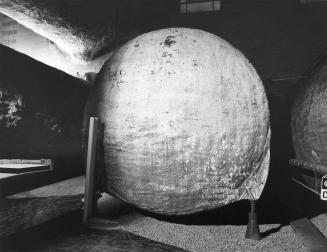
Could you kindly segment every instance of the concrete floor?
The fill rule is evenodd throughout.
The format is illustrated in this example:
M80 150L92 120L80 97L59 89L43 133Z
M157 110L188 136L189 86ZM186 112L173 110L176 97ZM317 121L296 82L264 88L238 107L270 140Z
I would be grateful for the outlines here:
M105 194L99 201L100 216L117 221L121 224L120 229L124 231L128 231L146 238L178 247L190 251L206 252L215 251L290 251L298 252L307 251L296 237L288 223L283 220L275 210L269 206L259 205L259 220L262 240L257 242L244 238L246 228L249 206L248 202L243 201L228 205L213 211L186 216L176 217L159 216L139 210ZM108 249L108 236L113 235L109 232L99 232L87 230L81 225L81 213L75 213L60 223L56 223L56 234L51 233L50 237L44 234L42 240L37 239L39 243L24 247L24 251L119 251ZM79 194L84 192L84 177L80 177L12 196L12 198L33 197L40 197ZM312 220L319 230L327 236L327 215L322 213L316 216ZM130 251L144 251L134 246Z

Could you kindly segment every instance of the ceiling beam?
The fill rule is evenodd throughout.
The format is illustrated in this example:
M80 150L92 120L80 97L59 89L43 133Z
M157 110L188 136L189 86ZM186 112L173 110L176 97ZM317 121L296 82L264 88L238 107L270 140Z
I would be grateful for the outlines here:
M100 52L107 48L115 41L116 30L115 19L117 4L115 0L107 1L106 7L106 14L100 18L90 12L96 9L91 6L95 0L74 0L70 1L52 0L0 0L0 12L13 19L28 28L52 41L62 50L70 55L75 60L79 62L87 62L92 60L97 57ZM81 2L85 2L87 4L81 5Z

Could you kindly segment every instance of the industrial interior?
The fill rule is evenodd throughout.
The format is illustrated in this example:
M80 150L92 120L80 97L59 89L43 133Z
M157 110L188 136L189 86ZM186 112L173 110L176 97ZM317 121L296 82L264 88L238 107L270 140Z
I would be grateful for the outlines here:
M0 0L0 251L182 251L205 252L234 251L294 251L327 252L327 0L317 0Z

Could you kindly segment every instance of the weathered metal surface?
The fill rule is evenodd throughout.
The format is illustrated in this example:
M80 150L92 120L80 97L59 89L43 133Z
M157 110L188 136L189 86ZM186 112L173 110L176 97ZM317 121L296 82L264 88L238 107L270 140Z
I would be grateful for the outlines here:
M105 123L104 136L104 145L106 172L104 179L104 189L111 194L143 209L164 214L185 214L218 207L242 199L255 199L259 198L265 184L268 171L270 133L268 104L262 83L255 70L244 56L223 39L203 31L190 29L172 28L147 33L136 38L123 45L103 67L98 77L86 109L86 120L91 116L97 116Z
M294 151L297 159L313 163L327 164L327 64L325 63L307 82L296 99L292 107L291 116L292 135Z

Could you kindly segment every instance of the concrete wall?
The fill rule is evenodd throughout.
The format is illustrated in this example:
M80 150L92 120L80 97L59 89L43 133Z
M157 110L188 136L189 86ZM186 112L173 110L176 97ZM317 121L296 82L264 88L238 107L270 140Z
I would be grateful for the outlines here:
M80 78L85 78L85 72L98 72L104 62L104 60L95 61L88 64L82 64L74 61L70 55L60 49L53 42L18 23L14 20L0 13L0 44L7 46L17 51L27 55L45 64L61 70L73 76Z
M141 1L122 2L117 12L117 43L121 43L139 34L161 28L178 26L198 28L215 34L225 39L244 53L254 65L263 79L271 79L296 78L302 76L322 51L327 41L325 28L327 23L327 12L326 3L302 4L298 1L263 1L231 0L221 1L221 11L187 14L180 13L179 1ZM95 61L90 65L76 64L62 51L53 43L0 14L0 42L32 57L44 63L60 69L74 76L82 77L87 72L98 72L104 60ZM85 23L85 20L100 22L105 22L112 3L110 1L86 5L79 4L79 11L83 10L75 22ZM11 30L14 33L8 34Z
M64 164L56 166L61 169L63 174L81 173L82 169L81 164L82 126L84 107L88 93L88 89L83 82L62 72L44 65L24 55L18 53L4 46L0 46L0 158L29 158L33 159L48 158L55 159L58 164Z

